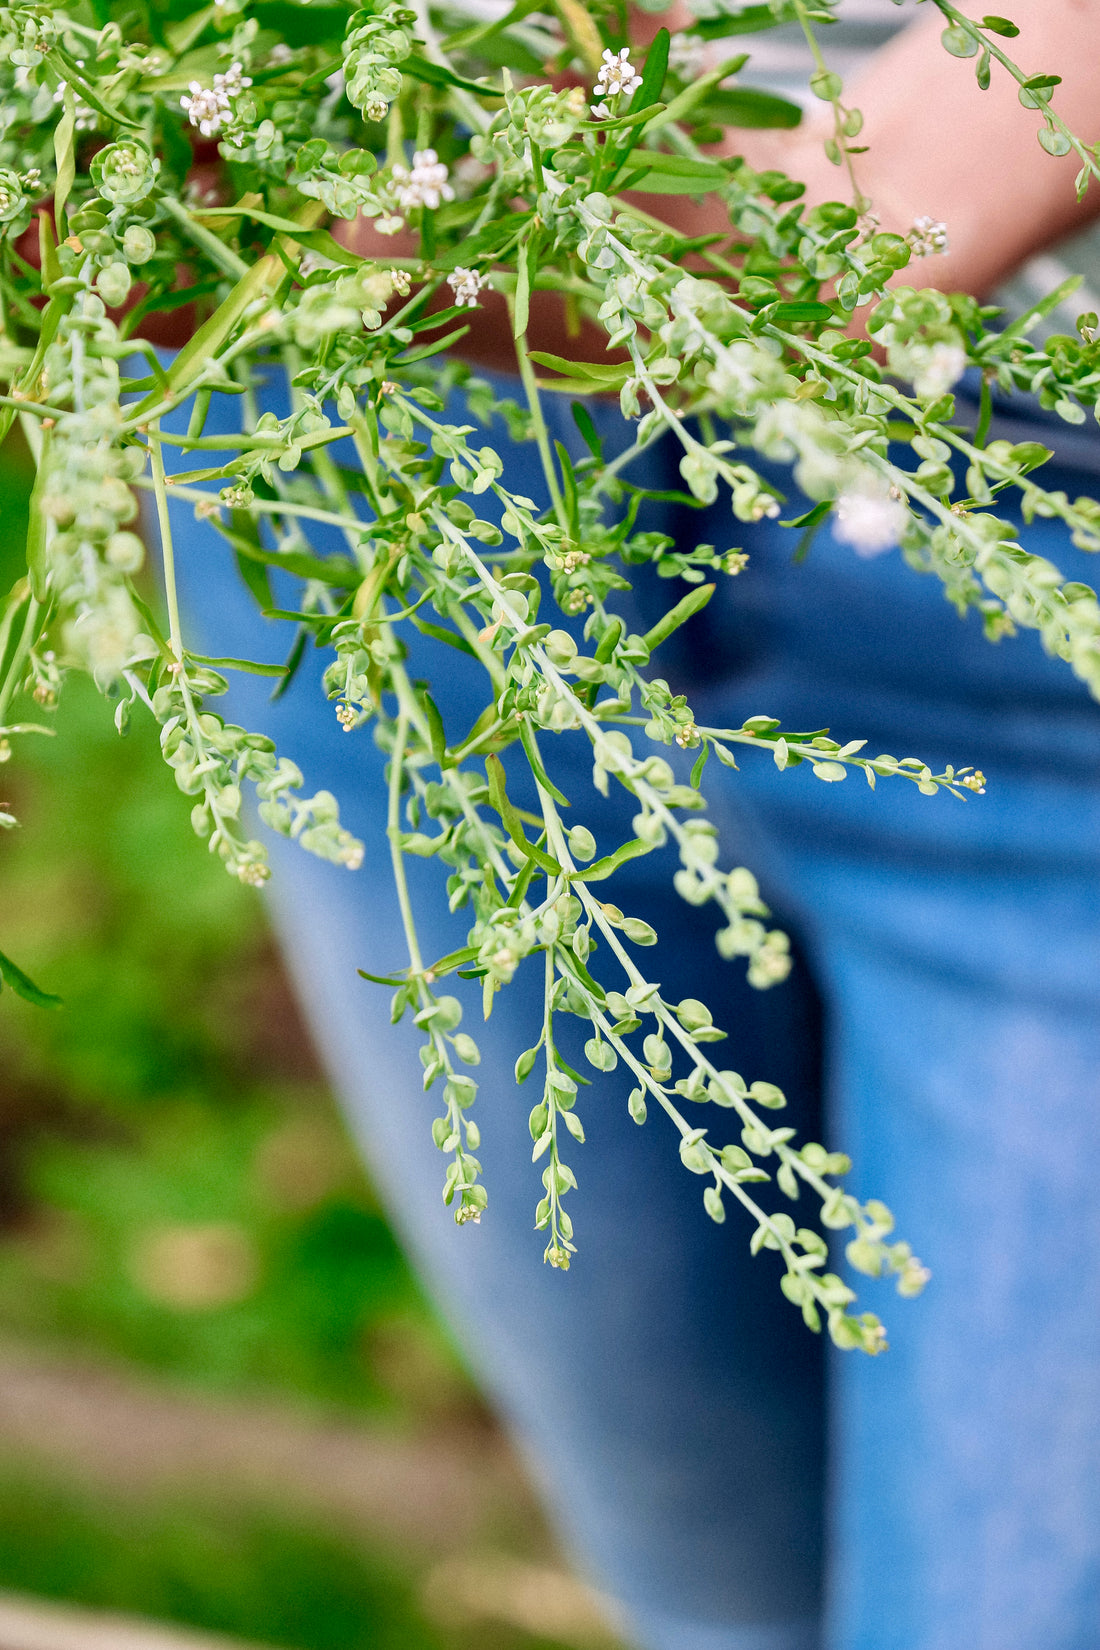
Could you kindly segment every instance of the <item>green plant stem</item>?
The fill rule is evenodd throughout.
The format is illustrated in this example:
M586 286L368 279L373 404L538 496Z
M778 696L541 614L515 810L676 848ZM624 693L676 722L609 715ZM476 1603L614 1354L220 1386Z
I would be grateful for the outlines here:
M391 752L388 794L387 830L394 881L411 970L416 978L422 978L424 970L415 924L400 841L401 836L400 811L404 760L409 728L409 712L403 693L400 699L393 747Z
M568 521L558 480L556 466L544 417L535 373L527 351L525 336L516 340L516 358L534 428L536 442L554 513L560 527L568 531ZM509 319L512 320L513 306L509 300Z
M175 562L165 473L160 445L154 441L149 449L161 547L162 569L169 620L169 639L176 661L182 662L184 653L175 570Z
M27 588L28 607L23 626L11 661L0 688L0 727L6 722L9 705L19 684L23 669L32 649L36 629L42 608Z

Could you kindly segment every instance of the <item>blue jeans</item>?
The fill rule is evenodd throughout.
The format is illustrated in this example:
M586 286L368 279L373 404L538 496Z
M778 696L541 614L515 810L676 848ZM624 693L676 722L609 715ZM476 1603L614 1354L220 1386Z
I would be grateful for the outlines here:
M748 1257L748 1224L712 1225L659 1115L639 1130L628 1117L622 1068L581 1093L587 1143L571 1154L580 1185L570 1200L581 1251L567 1277L542 1266L526 1114L537 1096L514 1085L512 1061L537 1038L542 979L520 973L483 1028L472 990L466 1018L482 1049L478 1106L489 1208L481 1226L456 1229L440 1198L442 1162L429 1137L438 1099L421 1092L415 1028L388 1025L388 993L357 978L357 966L384 973L405 960L386 853L382 759L367 734L345 736L318 688L323 659L312 647L290 693L272 704L261 678L236 677L225 709L303 765L308 789L330 787L368 851L354 876L273 841L272 907L287 958L336 1086L408 1252L515 1438L577 1563L620 1602L645 1650L1097 1650L1100 1606L1100 711L1032 633L992 646L895 553L866 563L822 529L804 565L792 565L793 536L767 523L745 529L721 502L702 514L664 505L650 519L684 541L748 548L750 565L658 657L659 670L687 692L699 720L723 726L765 712L788 726L868 739L871 750L984 769L985 798L922 797L903 780L826 784L747 751L736 774L710 763L706 781L726 863L749 863L797 948L789 983L759 995L713 949L714 918L675 899L667 850L624 868L614 899L658 928L662 994L704 996L730 1033L722 1062L785 1088L798 1130L853 1153L853 1190L885 1198L934 1280L918 1302L861 1279L861 1299L886 1319L892 1350L881 1359L827 1352L780 1295L774 1256ZM221 541L179 504L173 510L186 609L204 652L283 659L292 628L260 621ZM604 842L629 836L630 799L595 797L583 735L543 739L555 778ZM413 673L435 676L450 738L468 728L488 694L458 653L417 641ZM414 859L409 868L426 955L462 945L469 919L445 914L440 867ZM1054 524L1036 523L1025 541L1078 579L1090 566ZM499 425L492 434L514 489L541 496L533 449L510 447ZM643 577L632 600L634 629L679 591ZM647 485L676 487L675 453L663 449L644 460ZM215 402L210 428L233 429L234 406ZM1092 478L1068 472L1049 484L1090 491ZM573 439L555 404L556 434Z

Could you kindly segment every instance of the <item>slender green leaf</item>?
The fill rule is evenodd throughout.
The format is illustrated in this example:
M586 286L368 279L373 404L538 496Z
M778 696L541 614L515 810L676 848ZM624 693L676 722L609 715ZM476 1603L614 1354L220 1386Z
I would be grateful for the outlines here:
M834 312L828 304L816 301L781 301L769 308L768 321L780 325L790 325L829 321L834 318Z
M578 491L573 465L568 452L563 443L555 441L555 446L562 475L563 499L571 532L575 538L579 536Z
M86 102L113 123L132 130L141 130L140 123L132 120L101 97L95 83L87 79L74 59L61 46L55 46L47 54L47 62L52 60L62 84L66 84Z
M430 745L436 762L442 765L446 754L446 741L443 721L438 708L427 689L423 687L418 696L428 724Z
M194 216L199 220L246 218L287 236L333 262L349 267L358 267L367 260L343 247L328 230L305 227L291 219L265 211L251 205L204 208Z
M338 556L322 558L303 552L270 550L231 528L222 526L218 529L239 554L251 560L284 570L299 577L316 580L337 588L349 589L358 584L361 577L360 569L349 559Z
M38 214L40 275L43 290L47 289L61 274L61 269L57 254L57 245L53 222L48 211L40 210Z
M1076 273L1060 283L1058 287L1031 306L1011 323L1002 330L1002 338L1022 335L1032 330L1038 320L1045 318L1075 292L1082 282L1083 276Z
M430 965L430 972L439 977L451 972L477 957L478 951L477 946L468 946L461 949L453 951Z
M632 98L630 112L634 114L647 109L660 100L663 90L668 68L670 43L670 35L667 28L663 27L657 31L646 56L641 85Z
M518 812L506 795L504 769L499 757L492 753L485 759L490 803L499 815L511 840L525 855L551 874L557 874L561 871L558 862L540 848L530 843L525 835Z
M191 662L210 667L231 669L245 673L271 677L282 677L285 673L287 665L279 663L264 663L232 657L214 657L188 652L187 657Z
M774 6L765 3L746 6L738 10L696 20L683 32L707 40L724 38L745 33L762 32L794 19L796 15L790 6Z
M425 619L418 615L411 615L411 622L420 632L440 642L476 658L477 654L473 646L463 637Z
M459 77L443 65L435 63L417 54L412 54L403 60L400 65L402 72L423 83L441 87L454 87L484 97L503 99L503 89L485 85Z
M708 120L718 124L747 129L776 128L795 128L801 123L803 113L801 106L776 94L754 87L718 88L700 101L694 110L694 118Z
M480 256L499 257L518 239L533 216L531 212L510 214L507 218L488 225L482 230L461 240L453 247L437 254L433 260L433 269L448 273L460 266L467 267Z
M35 1006L42 1007L55 1007L60 1005L62 1001L61 997L42 991L13 961L0 952L0 990L6 985L17 995Z
M446 52L465 51L477 42L502 32L540 8L545 0L518 0L506 15L497 19L462 29L446 37L440 44Z
M282 265L272 253L257 262L235 285L218 308L179 351L168 373L168 394L174 394L192 382L207 361L214 357L233 333L245 310L265 292L273 293L283 275ZM161 390L153 390L129 415L139 421L158 404L162 397Z
M644 855L652 851L654 844L635 838L623 844L611 854L597 859L582 871L571 877L570 881L587 883L605 880L609 877L622 865L630 860Z
M530 358L539 365L547 367L565 376L603 384L607 388L619 388L631 374L633 369L629 364L618 364L574 362L553 354L541 351L530 351Z
M43 506L47 490L49 466L48 462L49 446L52 432L47 429L42 431L42 442L33 487L30 497L26 552L27 569L32 593L36 601L42 604L47 598L46 582L47 578L46 546L47 542L47 519Z
M443 352L469 333L470 329L469 325L463 325L435 340L407 351L400 356L394 358L396 366L405 366Z
M64 93L64 111L54 132L54 149L56 165L56 180L54 190L54 212L59 231L64 222L65 207L75 177L76 167L74 138L76 117L75 96L71 87L63 81Z
M306 626L299 625L292 645L282 669L282 675L277 681L270 695L270 701L275 702L286 694L294 680L304 657L309 632Z
M571 403L572 415L579 431L593 457L602 462L602 443L590 413L582 402L576 401Z
M722 82L741 69L747 60L747 54L742 54L727 60L689 86L649 122L646 130L653 131L670 124L683 121L692 114L696 106L720 86Z
M725 181L730 175L728 169L716 162L689 157L657 150L637 149L632 156L634 163L651 171L670 174L678 179L687 180L695 178L708 181Z
M696 587L686 595L647 632L644 639L651 652L679 628L708 604L717 586L712 583Z
M562 806L567 807L571 805L568 800L548 776L541 758L535 734L525 717L519 723L520 738L535 778L542 788Z
M790 518L779 522L780 526L792 528L803 528L817 525L827 517L833 507L831 501L826 500L816 504L808 511L794 518Z

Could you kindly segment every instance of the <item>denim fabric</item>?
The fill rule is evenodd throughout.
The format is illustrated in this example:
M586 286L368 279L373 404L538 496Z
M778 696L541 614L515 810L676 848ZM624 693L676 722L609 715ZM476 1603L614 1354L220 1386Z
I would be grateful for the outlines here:
M685 540L746 547L751 563L654 662L712 726L766 711L790 727L867 738L871 749L984 768L988 796L925 798L903 780L825 784L746 750L736 774L710 763L706 780L727 863L750 863L797 946L789 983L761 995L713 950L713 915L684 907L668 889L674 862L668 850L623 868L615 901L657 926L663 994L704 996L731 1034L722 1062L787 1090L792 1124L854 1154L853 1189L884 1198L935 1278L921 1301L898 1301L886 1284L860 1280L862 1301L885 1317L892 1351L878 1359L826 1353L779 1294L775 1257L750 1258L739 1212L714 1227L659 1115L639 1129L628 1118L622 1072L600 1078L577 1102L589 1140L570 1154L580 1185L569 1201L581 1251L567 1277L542 1266L526 1118L537 1079L517 1091L511 1063L537 1036L542 980L522 972L483 1027L472 990L465 1023L482 1046L478 1107L489 1208L482 1225L456 1230L438 1195L443 1165L428 1136L437 1101L420 1090L414 1028L389 1028L387 993L355 975L400 966L404 956L385 849L382 761L367 733L345 736L318 690L321 657L312 650L290 693L273 705L255 676L235 680L226 712L271 734L305 769L307 788L332 788L368 853L354 876L275 841L271 902L287 958L339 1092L408 1251L524 1453L572 1556L621 1603L644 1650L1094 1650L1100 1635L1100 1045L1100 713L1063 663L1046 658L1033 634L991 646L895 553L865 562L821 531L804 566L792 565L793 537L766 523L746 530L720 505L699 514L665 505L651 520ZM179 504L172 507L185 605L205 652L282 659L291 631L259 620L219 539ZM629 836L630 799L594 795L582 735L543 738L554 776L605 846ZM437 679L449 737L466 729L486 699L475 668L438 644L417 642L411 668ZM441 868L410 862L425 953L439 955L464 941L467 917L441 915ZM1075 578L1089 579L1089 559L1043 522L1025 540ZM493 437L515 489L541 496L532 449L509 447L499 427ZM631 622L638 626L677 590L642 577ZM676 485L675 454L665 449L645 460L646 483ZM700 1115L715 1140L736 1137L727 1113ZM1070 472L1050 482L1079 493L1093 482ZM213 417L230 430L236 408L215 402Z

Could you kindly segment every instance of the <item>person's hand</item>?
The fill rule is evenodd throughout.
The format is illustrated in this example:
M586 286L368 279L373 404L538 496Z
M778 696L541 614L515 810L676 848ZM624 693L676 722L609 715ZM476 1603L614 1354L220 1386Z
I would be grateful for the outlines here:
M868 151L854 158L857 182L885 229L904 235L921 215L947 223L949 251L911 265L896 278L901 283L988 296L1030 256L1088 224L1100 211L1100 182L1093 181L1083 203L1076 201L1074 179L1081 162L1074 154L1053 158L1036 140L1041 118L1020 105L1017 85L995 62L987 91L976 85L973 60L952 60L942 47L943 15L929 6L926 14L875 55L844 93L845 105L861 109L865 124L858 140ZM1002 43L1025 72L1061 74L1052 105L1078 137L1089 143L1100 137L1100 0L1015 0L1007 9L1022 33ZM806 201L852 200L846 172L828 161L823 144L832 134L832 108L820 103L793 131L728 133L715 153L742 154L757 171L775 167L806 184ZM685 200L669 204L679 226L698 234L725 226L722 205L711 198L700 208ZM980 16L985 7L961 0L959 9Z
M1037 143L1038 115L1020 106L1016 85L996 64L988 91L978 89L970 60L951 60L940 43L943 15L931 9L878 54L845 92L845 103L863 111L866 152L856 158L856 181L885 228L904 235L921 215L947 223L949 251L913 263L896 277L899 283L968 291L985 298L1031 255L1088 223L1100 210L1100 183L1093 183L1083 204L1075 201L1074 178L1080 161L1073 155L1054 158ZM1022 33L1009 43L1012 57L1029 73L1062 73L1054 105L1073 130L1087 142L1100 133L1100 0L1014 0L1010 10ZM847 173L828 161L823 144L832 132L832 108L821 103L793 130L729 130L711 153L743 156L755 171L778 169L805 184L808 204L852 197ZM528 341L540 349L592 360L605 357L603 330L586 320L579 336L568 334L562 302L553 293L534 293ZM472 330L460 347L468 358L502 370L515 369L514 352L503 298L487 292L468 318ZM639 205L686 235L729 230L727 210L717 197L634 196ZM369 221L362 219L336 228L337 237L359 254L377 259L415 253L414 236L381 237ZM677 30L692 18L683 0L662 14L633 13L632 36L643 50L661 25Z

